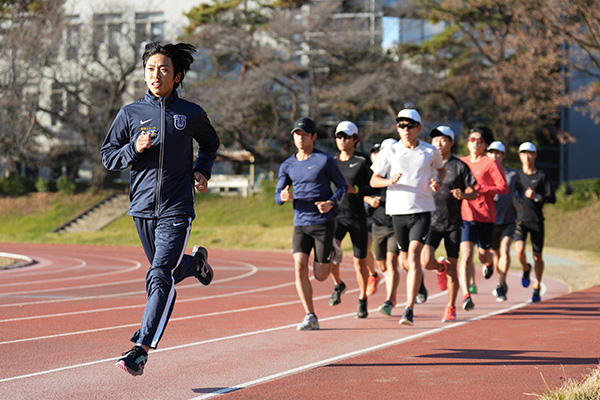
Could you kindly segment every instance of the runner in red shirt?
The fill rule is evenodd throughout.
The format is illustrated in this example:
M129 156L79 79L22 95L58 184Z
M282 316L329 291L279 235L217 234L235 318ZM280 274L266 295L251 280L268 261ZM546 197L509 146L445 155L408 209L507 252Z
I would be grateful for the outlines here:
M488 127L478 127L470 131L468 145L469 155L460 159L469 166L477 182L475 189L478 194L477 199L466 202L462 202L461 213L464 225L462 230L460 252L462 256L460 261L459 268L461 287L464 296L463 307L466 311L473 309L474 305L469 288L469 283L474 276L473 253L475 242L479 248L478 252L480 261L484 266L484 276L487 280L491 277L493 270L490 254L496 218L496 212L494 202L494 195L508 193L508 186L506 182L502 166L496 161L486 156L486 149L493 141L493 133Z

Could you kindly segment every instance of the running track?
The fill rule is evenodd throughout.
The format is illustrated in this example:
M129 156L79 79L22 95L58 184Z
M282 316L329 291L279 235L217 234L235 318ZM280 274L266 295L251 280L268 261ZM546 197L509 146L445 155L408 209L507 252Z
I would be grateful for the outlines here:
M484 280L478 272L477 281L480 293L474 297L476 308L469 313L459 310L459 323L445 324L440 321L447 294L438 292L434 272L425 273L430 299L415 309L415 328L397 325L405 293L405 273L401 276L399 304L390 318L375 311L384 299L384 284L369 300L369 319L356 320L357 290L349 256L342 262L342 275L349 288L338 307L326 305L332 288L331 281L313 284L316 311L321 322L321 331L299 332L295 328L304 315L294 287L291 255L286 252L266 253L209 249L209 258L217 276L211 285L205 288L191 278L178 285L178 300L159 349L151 353L143 377L132 377L113 367L121 352L130 349L129 337L137 328L145 304L144 277L147 262L140 247L119 247L1 244L2 251L30 256L38 263L25 268L0 271L0 399L200 399L216 397L227 399L531 399L530 394L561 386L565 377L578 379L599 364L600 287L565 296L567 285L547 279L541 304L527 304L532 289L522 289L518 273L509 275L508 302L497 303L491 293L496 279Z

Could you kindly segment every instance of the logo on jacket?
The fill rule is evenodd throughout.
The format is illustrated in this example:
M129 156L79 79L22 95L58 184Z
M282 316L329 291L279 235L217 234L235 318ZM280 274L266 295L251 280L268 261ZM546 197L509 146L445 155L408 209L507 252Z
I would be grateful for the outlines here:
M186 126L186 116L184 115L174 115L174 124L175 128L179 130L183 130Z

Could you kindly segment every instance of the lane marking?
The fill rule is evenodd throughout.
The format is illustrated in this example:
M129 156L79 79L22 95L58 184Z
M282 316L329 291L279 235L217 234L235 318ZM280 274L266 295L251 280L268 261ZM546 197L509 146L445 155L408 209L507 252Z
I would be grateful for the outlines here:
M146 291L134 291L130 292L125 292L93 296L85 296L73 297L62 299L33 302L15 303L0 304L0 308L15 307L20 307L30 305L48 304L52 303L68 301L74 301L94 299L111 298L122 296L136 295L141 294L145 295ZM134 280L114 282L110 282L102 284L55 289L47 289L45 290L25 292L16 292L13 294L0 294L0 298L4 297L8 298L12 296L24 297L23 293L46 293L51 291L80 289L92 287L111 286L128 283L136 282L140 282L140 279L134 279ZM213 285L238 280L253 275L258 272L258 268L250 264L239 262L250 268L250 271L244 274L215 280L211 283ZM178 290L198 287L196 284L177 285ZM240 269L244 266L225 266L218 268L226 270L233 270Z
M192 400L201 400L232 392L292 375L303 372L354 357L380 350L431 335L450 329L456 328L472 322L487 318L517 309L529 304L531 302L523 302L501 310L497 310L489 313L466 320L435 328L416 334L377 345L353 351L304 365L260 378L242 383L189 399ZM329 320L334 318L325 318L323 321Z
M203 399L234 391L296 373L302 372L313 368L388 347L405 342L413 340L445 330L454 328L465 324L520 308L531 303L527 302L523 302L504 309L498 310L463 321L454 323L396 340L342 354L338 356L325 359L261 378L243 383L206 394L202 396L193 398L195 400ZM287 325L248 332L217 338L154 350L152 353L172 351L207 344L273 332L286 329L291 329L296 327L297 323ZM103 363L117 360L121 357L115 357L106 359L98 360L22 375L0 379L0 383L23 379L40 376ZM355 317L355 313L348 313L340 315L321 319L321 321L328 321L350 317ZM447 293L441 292L431 297L431 299ZM322 296L318 299L328 298L330 296Z

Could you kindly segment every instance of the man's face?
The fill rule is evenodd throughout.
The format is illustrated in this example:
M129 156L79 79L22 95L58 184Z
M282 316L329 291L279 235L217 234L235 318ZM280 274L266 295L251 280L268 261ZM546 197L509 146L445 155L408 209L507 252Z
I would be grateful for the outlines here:
M406 120L403 119L397 122L397 129L400 139L407 141L412 143L417 140L419 133L421 129L421 125L415 122L416 121Z
M487 152L488 157L489 157L496 160L501 163L502 163L505 157L505 155L503 152L496 150L491 150Z
M447 136L443 135L439 135L432 138L432 145L436 147L444 159L451 151L452 146L455 142Z
M147 61L145 68L145 81L148 88L155 97L168 97L172 92L176 81L179 82L181 74L180 73L175 76L172 62L170 58L161 54L153 54Z
M354 150L356 143L356 135L349 135L344 132L336 132L336 144L339 151L343 151L348 152Z
M534 152L526 151L521 151L519 154L519 158L521 162L523 165L532 166L538 153Z
M484 154L487 146L480 132L472 132L469 136L468 142L467 146L470 153L471 154L479 155Z
M312 148L314 144L314 140L316 139L316 134L311 134L298 129L293 132L294 143L298 150L303 150L307 149Z

